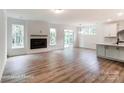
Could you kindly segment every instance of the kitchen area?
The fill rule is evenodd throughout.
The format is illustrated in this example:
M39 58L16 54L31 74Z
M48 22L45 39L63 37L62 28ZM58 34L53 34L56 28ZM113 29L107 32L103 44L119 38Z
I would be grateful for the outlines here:
M104 28L105 28L104 31L104 42L102 43L97 43L96 46L97 56L99 57L108 59L117 61L124 62L124 21L117 21L113 22L105 23Z

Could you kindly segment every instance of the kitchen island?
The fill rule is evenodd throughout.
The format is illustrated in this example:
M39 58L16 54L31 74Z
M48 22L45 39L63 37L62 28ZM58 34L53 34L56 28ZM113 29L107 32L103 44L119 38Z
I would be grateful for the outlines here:
M101 44L96 44L97 56L100 57L108 59L117 61L124 62L124 44L120 44L108 43L99 43Z

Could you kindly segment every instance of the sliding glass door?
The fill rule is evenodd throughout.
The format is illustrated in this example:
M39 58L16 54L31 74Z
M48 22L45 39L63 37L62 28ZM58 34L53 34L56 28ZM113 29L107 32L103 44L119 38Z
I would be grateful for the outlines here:
M64 30L64 46L65 48L69 47L73 47L73 39L74 35L72 30Z

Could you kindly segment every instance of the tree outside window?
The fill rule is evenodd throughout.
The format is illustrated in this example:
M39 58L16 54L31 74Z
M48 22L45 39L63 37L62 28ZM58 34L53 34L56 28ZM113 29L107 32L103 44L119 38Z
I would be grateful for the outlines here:
M84 25L81 27L81 31L80 32L84 35L96 35L96 26L94 25Z
M73 31L71 30L65 29L64 32L64 47L74 46L73 45Z
M50 45L56 45L56 29L55 28L51 28L50 31Z
M24 25L12 24L12 48L24 48Z

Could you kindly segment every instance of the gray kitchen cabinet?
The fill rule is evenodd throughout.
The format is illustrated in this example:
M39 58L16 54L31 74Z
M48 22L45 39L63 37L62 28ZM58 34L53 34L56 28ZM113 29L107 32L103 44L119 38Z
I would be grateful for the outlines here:
M123 46L111 45L103 45L99 44L101 45L97 44L97 56L109 59L119 61L124 62L124 47Z
M100 56L105 56L105 47L101 45L97 45L97 55Z
M119 58L120 60L124 60L124 48L119 48Z
M118 47L110 46L106 46L106 51L105 49L106 53L106 57L109 58L115 59L119 59L119 48Z

